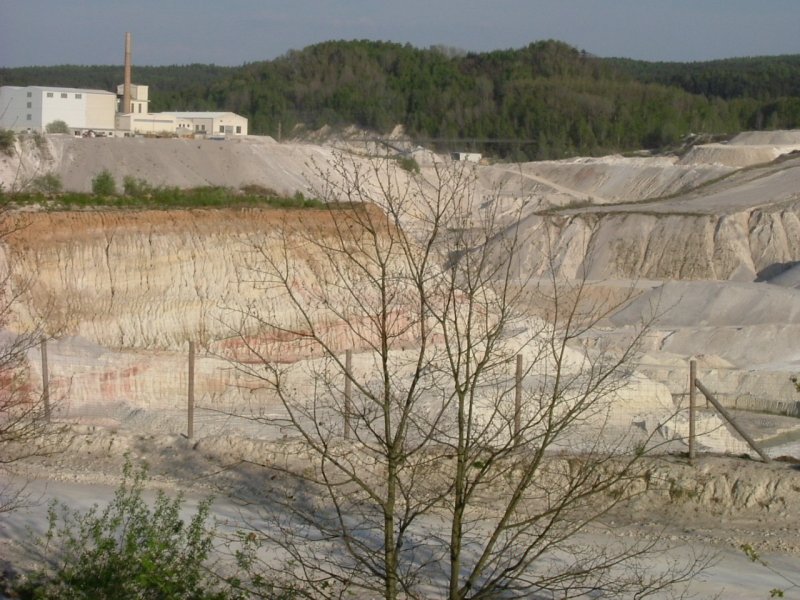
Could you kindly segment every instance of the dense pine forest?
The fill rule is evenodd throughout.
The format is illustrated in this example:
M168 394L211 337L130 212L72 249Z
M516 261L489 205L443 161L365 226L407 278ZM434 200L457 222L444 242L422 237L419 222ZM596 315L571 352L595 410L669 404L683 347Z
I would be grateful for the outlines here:
M689 134L729 135L747 129L800 128L800 55L733 59L693 63L664 63L598 58L557 41L536 42L520 49L473 53L440 47L420 49L408 45L368 41L337 41L317 44L272 60L233 67L202 65L133 68L134 82L151 86L151 110L230 110L250 118L250 133L289 136L300 124L308 129L354 124L383 134L399 123L416 139L443 148L471 149L514 159L541 159L673 146ZM0 69L0 85L50 85L114 90L122 78L122 66L61 66Z

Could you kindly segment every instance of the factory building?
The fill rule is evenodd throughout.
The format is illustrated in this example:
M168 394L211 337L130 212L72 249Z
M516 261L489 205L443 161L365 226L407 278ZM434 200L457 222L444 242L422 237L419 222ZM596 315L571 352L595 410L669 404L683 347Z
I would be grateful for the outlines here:
M75 135L101 135L133 136L137 135L221 137L248 135L248 119L231 112L170 112L150 113L149 108L149 89L147 85L133 84L131 76L132 60L132 46L130 33L125 33L125 46L124 83L119 85L116 93L100 90L31 86L26 87L0 86L0 128L22 131L45 131L48 124L54 121L63 121Z
M45 131L47 125L55 121L64 121L76 134L91 130L100 134L111 134L115 129L116 95L111 92L100 90L38 86L19 87L15 86L1 86L0 91L0 128L16 131Z
M178 133L185 132L204 135L211 137L234 135L248 135L248 119L231 112L166 112L161 115L170 115L176 118Z

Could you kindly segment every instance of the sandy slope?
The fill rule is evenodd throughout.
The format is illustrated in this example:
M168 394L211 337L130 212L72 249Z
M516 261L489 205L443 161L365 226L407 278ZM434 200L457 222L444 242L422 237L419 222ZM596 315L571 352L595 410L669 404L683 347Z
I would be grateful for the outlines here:
M800 511L800 471L796 465L777 462L767 467L749 460L704 457L693 468L679 458L649 458L641 487L643 494L584 531L585 540L594 544L656 540L663 544L663 560L684 556L689 551L716 556L715 564L689 587L703 599L724 591L723 597L740 599L765 597L770 589L787 585L768 570L747 561L739 546L746 543L755 547L770 564L795 579L800 575L800 532L793 517ZM45 504L51 497L80 510L110 500L127 454L134 462L147 461L152 478L148 487L173 493L179 489L188 495L187 512L200 498L215 495L214 513L222 522L222 529L247 521L260 523L269 507L267 489L280 487L282 476L241 461L255 461L302 467L302 448L285 442L259 442L229 434L209 437L194 443L179 435L138 435L101 428L79 431L69 450L44 460L34 460L14 465L15 475L2 475L0 482L30 480L29 489L35 501L30 508L0 520L0 557L20 569L28 564L24 558L25 527L43 533Z

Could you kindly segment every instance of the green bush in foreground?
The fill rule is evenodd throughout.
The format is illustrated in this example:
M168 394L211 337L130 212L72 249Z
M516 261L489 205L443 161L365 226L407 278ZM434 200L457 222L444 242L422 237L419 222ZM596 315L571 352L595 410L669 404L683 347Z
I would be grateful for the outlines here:
M54 134L68 134L71 132L69 127L65 121L61 120L54 120L46 125L45 129L47 133Z
M123 190L125 195L140 198L146 197L147 195L152 193L153 189L146 180L128 175L123 178Z
M397 159L398 165L403 169L409 172L414 173L420 173L420 166L414 158L410 156L402 156Z
M113 176L109 170L105 169L95 176L92 181L92 190L95 195L104 196L112 196L116 194L116 183Z
M13 156L14 152L14 145L16 138L14 131L7 129L0 128L0 152L8 156Z
M62 181L59 175L51 172L34 178L31 185L35 192L47 195L55 195L61 193L63 186Z
M206 528L211 502L207 499L198 505L197 511L188 524L181 519L182 494L172 500L159 491L152 508L142 499L146 468L134 470L129 462L124 468L124 478L113 499L102 511L96 505L86 513L72 512L64 505L51 504L49 512L49 529L38 545L50 567L37 572L13 588L22 599L173 599L224 600L232 597L206 569L205 564L212 548L213 531Z

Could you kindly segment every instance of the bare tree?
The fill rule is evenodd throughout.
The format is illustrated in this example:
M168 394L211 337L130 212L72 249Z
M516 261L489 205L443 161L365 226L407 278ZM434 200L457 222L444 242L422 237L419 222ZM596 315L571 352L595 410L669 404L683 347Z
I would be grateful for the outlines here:
M436 162L427 177L398 171L390 159L362 161L342 155L322 174L319 195L330 204L324 216L287 217L282 226L253 243L239 285L256 286L264 300L238 310L231 322L241 344L238 367L260 378L282 406L283 416L252 416L292 432L294 460L262 462L281 475L266 496L278 509L271 512L271 525L248 533L280 547L286 561L278 565L308 597L379 596L387 599L444 597L455 599L553 595L563 599L599 590L608 595L643 597L683 580L699 567L695 560L657 570L650 561L658 544L595 543L583 530L643 486L638 465L655 441L646 435L633 439L628 428L615 428L613 407L632 383L630 364L640 338L616 353L580 349L580 339L604 317L607 310L586 300L582 281L570 286L556 278L554 267L538 272L526 264L522 204L511 209L495 198L477 197L474 171L457 163ZM547 318L530 317L523 309L533 301ZM355 352L352 366L345 360L347 348ZM517 355L523 357L523 370L516 374ZM306 359L290 363L290 355Z

